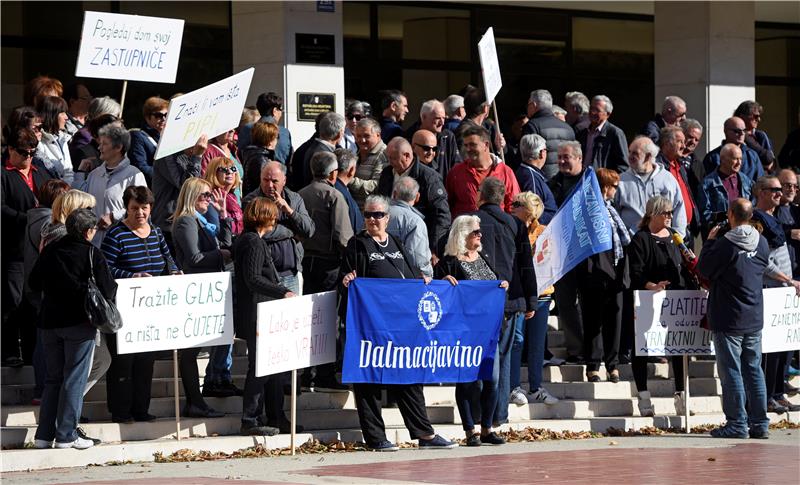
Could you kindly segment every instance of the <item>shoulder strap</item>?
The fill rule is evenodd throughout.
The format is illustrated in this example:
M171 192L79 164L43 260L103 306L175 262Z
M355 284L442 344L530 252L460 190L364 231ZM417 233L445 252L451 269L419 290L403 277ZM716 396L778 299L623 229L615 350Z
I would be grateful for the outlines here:
M89 281L90 282L94 284L95 282L94 274L93 269L93 257L94 247L90 242L89 261L89 266L90 270Z

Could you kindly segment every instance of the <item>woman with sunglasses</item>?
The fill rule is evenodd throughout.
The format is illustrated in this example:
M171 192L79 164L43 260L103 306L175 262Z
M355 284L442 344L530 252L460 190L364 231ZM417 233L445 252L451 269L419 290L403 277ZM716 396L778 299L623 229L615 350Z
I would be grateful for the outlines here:
M71 136L65 130L68 117L68 106L65 100L59 97L49 96L43 99L40 114L42 118L42 125L41 140L37 148L37 157L43 162L46 169L52 178L64 179L68 184L73 184L74 172L68 146Z
M453 222L444 251L444 255L435 267L435 277L447 280L454 286L458 284L458 280L497 280L497 274L491 266L487 255L482 252L480 222L479 217L472 215L463 215L456 218ZM505 440L493 431L492 424L497 398L499 374L499 359L496 353L494 360L495 364L491 380L487 380L456 384L456 401L466 438L466 446L481 446L482 443L495 445L504 444ZM474 414L471 404L480 401L481 431L476 434L473 418ZM508 289L508 281L500 281L500 287Z
M154 157L161 135L166 125L169 102L159 97L149 97L143 105L143 117L145 122L141 129L131 131L130 161L132 165L138 168L144 175L149 185L152 177Z
M229 250L220 248L220 246L231 247L231 220L228 216L224 197L220 206L218 226L208 220L206 216L214 196L211 185L205 180L193 177L186 180L179 194L173 220L172 230L176 261L185 274L191 274L224 271L225 265L231 261L231 254ZM186 399L182 415L189 417L220 417L225 414L215 410L206 404L200 391L197 357L200 351L200 347L179 350L179 366Z
M633 236L628 248L631 290L648 290L653 291L693 289L689 275L683 264L683 258L677 246L673 243L671 227L673 218L673 206L670 200L662 196L654 196L647 201L644 215L639 224L639 231ZM648 357L637 355L632 358L632 369L638 393L638 406L641 416L655 416L647 381L648 375ZM675 383L674 403L677 415L683 415L685 409L683 371L683 362L681 357L671 358ZM633 328L633 324L629 324L627 328Z
M242 233L243 227L243 215L239 200L235 192L241 185L240 173L236 164L232 159L225 157L218 157L209 161L204 178L211 186L215 196L209 208L211 220L218 219L220 210L221 198L225 200L227 214L231 221L231 230L234 237Z
M237 148L235 142L236 130L232 129L217 136L209 140L207 148L201 160L201 176L205 176L208 164L214 159L220 157L228 159L232 161L240 178L244 172L243 167L236 156ZM237 199L237 203L241 204L242 193L241 190L241 183L234 188L234 193Z
M355 133L357 123L366 116L365 113L364 104L362 101L354 100L347 106L345 116L346 123L345 132L342 142L343 147L355 154L358 154L358 146L356 142Z

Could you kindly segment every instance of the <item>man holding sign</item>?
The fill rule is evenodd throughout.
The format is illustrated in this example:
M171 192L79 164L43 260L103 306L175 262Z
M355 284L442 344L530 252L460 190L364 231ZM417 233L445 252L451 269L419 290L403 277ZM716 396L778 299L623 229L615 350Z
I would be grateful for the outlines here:
M728 214L731 229L718 239L719 225L711 230L702 250L697 268L701 275L711 282L707 314L713 334L718 371L722 387L722 403L727 422L725 426L710 431L713 437L726 438L768 438L767 400L764 376L761 366L761 337L763 325L763 308L762 277L768 265L769 250L767 242L749 222L753 214L753 206L748 200L739 198L731 202Z

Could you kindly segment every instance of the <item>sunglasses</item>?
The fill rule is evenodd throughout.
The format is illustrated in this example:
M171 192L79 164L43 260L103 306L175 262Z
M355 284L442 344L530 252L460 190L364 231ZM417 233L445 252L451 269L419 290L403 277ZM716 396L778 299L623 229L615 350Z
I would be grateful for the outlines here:
M434 153L438 151L438 146L432 146L419 144L415 143L415 145L422 149L425 153L433 151Z
M17 148L13 149L20 155L26 158L34 156L37 150L35 148L30 150L25 150Z
M482 235L482 233L480 229L470 232L469 235L471 237L481 237Z
M211 200L214 196L212 192L203 192L205 193L201 193L198 198L201 199Z
M764 191L768 191L774 194L776 194L782 192L782 187L768 187L763 189Z
M377 211L368 211L364 212L364 218L367 219L382 219L387 216L387 212Z
M219 173L231 174L235 174L238 171L236 166L233 166L229 167L218 167L216 171Z
M162 120L166 119L168 115L167 113L157 112L155 114L154 112L151 116L160 120Z
M345 117L349 120L359 121L366 117L365 116L360 114L349 114Z
M727 130L737 135L745 134L745 130L736 128L738 129L731 129Z
M673 217L673 211L671 210L669 211L664 211L659 214L668 217Z
M782 184L783 188L796 190L800 189L800 185L799 187L798 184L788 183L789 182Z

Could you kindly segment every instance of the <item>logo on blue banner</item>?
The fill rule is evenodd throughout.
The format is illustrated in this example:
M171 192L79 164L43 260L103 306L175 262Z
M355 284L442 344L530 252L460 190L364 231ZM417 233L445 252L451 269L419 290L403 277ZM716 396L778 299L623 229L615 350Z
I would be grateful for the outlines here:
M491 379L498 338L504 315L505 290L499 287L499 281L461 281L456 287L445 281L436 280L426 285L420 280L408 280L357 278L348 287L347 330L344 358L343 381L350 383L372 383L395 384L457 382L470 382L480 379Z
M593 167L587 167L580 181L578 182L546 228L537 239L534 254L534 264L537 280L538 295L542 293L578 264L590 256L612 248L612 231L609 217Z

